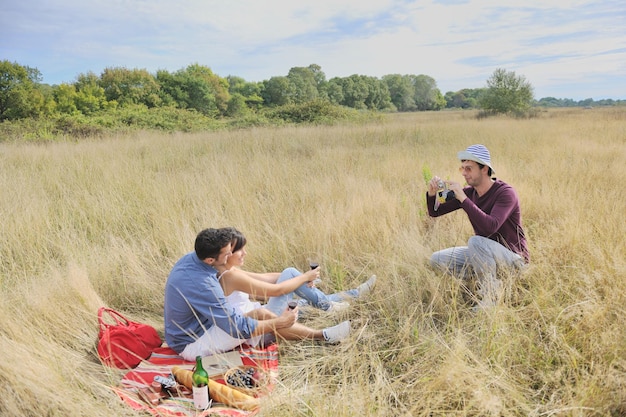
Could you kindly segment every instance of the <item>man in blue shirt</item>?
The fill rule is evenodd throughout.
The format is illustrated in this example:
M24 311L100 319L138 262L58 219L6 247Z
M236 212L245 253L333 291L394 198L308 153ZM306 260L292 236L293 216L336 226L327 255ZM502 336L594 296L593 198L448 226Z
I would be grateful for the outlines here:
M187 360L195 360L195 356L205 356L230 350L244 343L255 346L260 343L264 334L277 334L287 339L312 339L325 340L332 343L340 341L349 335L350 326L348 321L323 330L314 330L297 323L297 310L285 310L279 317L268 311L255 315L264 318L259 320L239 313L228 303L218 279L216 267L225 264L231 254L232 232L228 229L211 229L202 230L196 237L194 251L183 256L174 266L166 282L164 307L165 339L169 346Z

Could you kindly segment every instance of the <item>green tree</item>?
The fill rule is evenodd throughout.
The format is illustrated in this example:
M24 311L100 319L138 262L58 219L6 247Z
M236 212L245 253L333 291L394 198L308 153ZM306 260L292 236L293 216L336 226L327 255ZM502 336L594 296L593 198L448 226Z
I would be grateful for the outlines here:
M156 79L159 86L159 95L162 105L167 106L172 106L183 109L187 108L187 104L189 99L189 95L187 90L185 81L186 77L182 75L182 71L175 73L171 73L165 70L158 70L156 74Z
M61 113L66 114L76 114L79 112L76 105L77 95L76 89L74 85L65 83L63 83L55 87L54 92L54 98L56 102L56 110Z
M250 110L246 102L246 98L242 95L238 93L233 93L231 96L225 115L231 117L239 117L244 116L250 112Z
M193 84L190 88L189 93L191 108L195 108L205 114L214 116L223 115L227 111L230 95L228 91L229 85L227 80L213 73L210 67L194 64L187 67L185 71L188 73ZM201 91L195 90L200 87Z
M461 109L478 108L478 101L481 95L485 90L484 88L479 88L477 89L463 89L456 92L447 92L445 96L446 104L446 108L463 108Z
M219 115L222 109L218 108L217 100L210 84L206 82L203 78L195 76L192 74L184 74L185 82L185 87L187 95L187 100L185 104L185 108L194 109L207 116L215 117Z
M536 103L540 106L547 107L564 107L562 102L561 100L554 97L545 97L541 99Z
M384 75L382 79L387 85L390 95L390 99L391 101L398 111L404 112L408 111L412 111L416 109L414 98L414 90L411 78L407 75L394 74Z
M261 93L264 101L266 105L271 107L292 104L294 101L294 97L296 93L296 89L287 76L275 76L263 82L264 87Z
M0 62L0 121L17 119L39 115L46 104L46 99L43 93L37 87L38 83L41 78L40 72L36 69L14 63L4 60Z
M534 98L532 85L522 76L516 75L514 71L508 71L498 67L487 81L487 86L486 90L479 100L479 106L488 113L495 114L500 113L504 114L509 113L522 114L528 112L532 106Z
M76 91L75 103L77 110L86 115L89 115L101 110L113 108L117 105L116 101L107 102L104 88L99 85L99 79L97 75L92 72L85 74L80 74L74 84Z
M261 96L262 83L252 82L247 81L241 77L235 76L227 76L226 79L229 86L228 90L231 96L231 102L234 95L238 95L244 98L246 105L251 108L258 108L263 104L263 99ZM229 101L229 108L231 107L231 103ZM239 97L235 100L239 101Z
M322 85L322 96L324 97L333 104L340 105L344 102L344 97L342 84L340 78L333 78L327 82Z
M294 89L294 93L291 101L295 104L300 104L315 100L319 97L318 82L319 76L319 72L317 73L310 67L292 67L289 71L287 77ZM324 78L323 72L321 73L322 79Z
M354 74L350 76L342 78L336 77L330 80L339 85L341 88L343 99L339 104L356 109L364 109L367 107L365 101L369 94L369 90L368 85L364 77L360 75Z
M365 100L366 107L371 110L386 110L392 108L390 93L386 83L380 79L375 77L363 76L368 88L368 94Z
M56 103L54 97L54 87L47 84L38 83L34 86L41 96L43 100L43 104L40 110L40 114L45 115L49 115L53 114L56 110Z
M231 98L228 81L214 74L211 69L205 66L193 64L172 74L163 70L158 70L156 78L161 90L160 95L162 102L166 105L172 105L182 109L194 109L207 116L214 117L224 115L228 112L229 102Z
M324 87L326 93L330 102L334 104L338 104L357 109L383 110L392 108L392 105L389 90L385 82L377 78L363 75L354 74L345 78L336 77L332 78Z
M322 70L320 65L314 64L310 64L307 68L312 72L317 86L318 90L327 82L325 74Z
M230 94L239 94L245 97L255 96L260 96L261 88L261 84L259 83L246 81L244 78L230 75L225 78L228 83L228 90Z
M410 76L414 90L414 101L417 109L422 111L427 110L439 110L445 107L446 103L445 99L437 87L436 82L432 77L425 75L415 75Z
M446 108L464 108L463 105L465 98L461 91L453 92L454 91L449 91L445 93L444 97L446 101Z
M106 68L101 75L99 84L104 90L105 96L107 101L115 101L122 106L136 104L142 104L148 107L155 107L161 104L161 99L159 95L159 85L154 76L144 69L130 69L119 67L113 68Z

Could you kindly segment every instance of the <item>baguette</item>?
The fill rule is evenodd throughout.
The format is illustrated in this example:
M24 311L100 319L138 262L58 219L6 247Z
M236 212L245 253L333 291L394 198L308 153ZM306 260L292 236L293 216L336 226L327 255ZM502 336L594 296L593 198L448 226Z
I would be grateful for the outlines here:
M225 404L232 407L247 411L252 411L258 408L260 404L259 399L241 392L211 379L209 379L209 395L214 401ZM177 366L173 366L171 371L178 383L183 385L192 390L192 376L193 372L189 370L183 369Z
M193 388L192 376L193 372L181 368L177 366L172 366L171 372L174 377L176 382L184 386L190 390L194 389Z

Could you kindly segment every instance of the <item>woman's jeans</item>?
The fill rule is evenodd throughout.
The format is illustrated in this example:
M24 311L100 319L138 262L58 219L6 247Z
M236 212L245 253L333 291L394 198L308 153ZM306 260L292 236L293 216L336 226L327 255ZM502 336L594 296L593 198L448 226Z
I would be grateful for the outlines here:
M329 309L332 302L339 302L346 298L358 296L358 290L354 289L348 290L344 292L327 295L316 287L310 287L304 283L293 292L279 296L271 297L265 307L277 315L281 315L287 307L288 302L294 298L294 293L303 300L299 305L307 304L325 311ZM277 281L279 283L296 277L302 275L300 271L291 267L283 271Z
M493 240L480 236L472 236L468 241L468 246L452 247L433 253L430 260L431 266L447 271L460 278L467 279L472 272L476 275L478 282L478 293L485 302L497 302L502 294L502 283L497 277L497 268L523 269L525 265L523 258L519 255Z

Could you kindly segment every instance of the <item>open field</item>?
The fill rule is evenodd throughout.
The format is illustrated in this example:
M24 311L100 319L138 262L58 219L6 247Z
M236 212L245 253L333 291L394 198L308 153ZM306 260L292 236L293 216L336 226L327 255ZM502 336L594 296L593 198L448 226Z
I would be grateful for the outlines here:
M477 120L468 112L446 112L390 115L382 121L354 126L296 127L199 134L142 134L89 141L42 144L0 143L0 215L0 297L0 416L134 416L107 387L118 383L121 372L102 367L95 354L98 306L107 305L162 329L163 286L172 264L191 249L197 232L206 227L235 226L248 235L247 269L276 271L288 266L305 267L308 256L321 260L324 290L351 289L375 272L380 279L370 298L356 303L343 316L352 319L353 336L337 347L305 342L281 344L281 383L264 405L261 416L624 416L626 407L626 109L552 110L530 121L501 118ZM464 285L456 279L431 271L426 262L433 250L466 242L472 230L462 211L433 221L426 216L424 172L461 180L455 153L476 142L489 146L497 177L515 186L520 197L533 262L521 277L508 277L506 304L488 313L473 314ZM309 318L308 323L320 327L340 320L320 314Z

